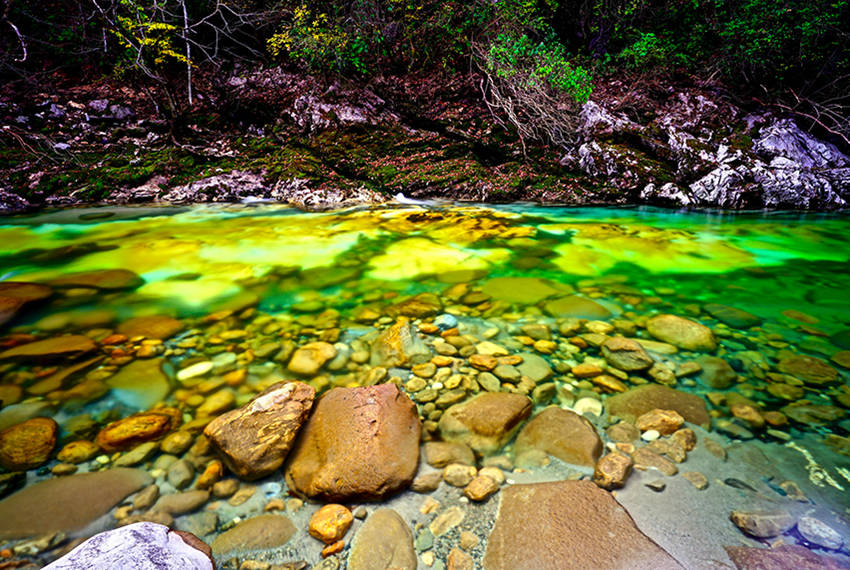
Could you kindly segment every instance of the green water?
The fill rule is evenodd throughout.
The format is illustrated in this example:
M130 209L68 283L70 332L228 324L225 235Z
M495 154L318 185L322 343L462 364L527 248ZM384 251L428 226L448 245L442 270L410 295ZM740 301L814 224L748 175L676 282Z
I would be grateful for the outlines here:
M732 387L715 390L696 376L684 374L667 384L706 397L715 421L735 424L722 430L729 437L783 443L799 437L833 438L828 445L838 453L850 453L846 408L850 401L846 353L850 345L850 216L836 215L688 213L655 209L578 209L516 205L500 207L468 205L432 204L391 206L312 214L277 205L205 205L177 208L120 208L72 210L0 219L0 278L5 281L47 283L55 292L48 300L27 305L0 329L0 350L69 333L86 335L101 343L133 317L168 316L180 320L182 331L160 342L131 337L99 346L105 359L69 374L48 390L39 380L75 366L82 358L0 359L0 393L11 399L0 412L0 429L31 415L53 414L62 427L60 444L81 436L70 426L82 416L97 426L158 404L177 407L192 430L205 424L195 411L213 389L233 390L237 406L280 378L291 378L281 348L318 340L346 345L351 358L306 380L320 390L389 380L407 385L410 369L382 368L354 355L368 351L376 333L396 321L393 306L423 292L438 306L419 321L428 340L435 336L427 327L437 314L457 317L461 333L503 344L512 353L539 349L521 328L528 324L545 324L553 331L553 347L539 351L555 370L552 389L534 403L572 406L571 394L606 399L611 389L572 376L569 370L580 362L605 364L580 327L563 332L571 318L552 312L549 302L573 294L592 300L610 314L599 319L615 324L617 333L650 339L643 327L647 318L662 312L680 315L710 326L720 342L715 354L730 363L739 377ZM778 361L799 354L815 357L838 372L835 381L817 387L777 373ZM122 289L59 285L54 281L75 273L124 268L140 276L141 282ZM781 411L790 418L783 424L756 427L732 415L728 404L739 396L767 411ZM155 384L109 381L129 361L156 358L163 378ZM748 311L760 324L740 329L711 317L705 306L717 303ZM212 373L180 383L177 370L210 359L217 363ZM700 355L676 349L653 356L674 370ZM423 405L411 392L431 432L442 407ZM644 371L623 376L625 388L656 381ZM771 383L786 383L798 390L795 397L781 398L768 389ZM806 406L806 414L788 409L791 404ZM53 460L37 473L47 475Z

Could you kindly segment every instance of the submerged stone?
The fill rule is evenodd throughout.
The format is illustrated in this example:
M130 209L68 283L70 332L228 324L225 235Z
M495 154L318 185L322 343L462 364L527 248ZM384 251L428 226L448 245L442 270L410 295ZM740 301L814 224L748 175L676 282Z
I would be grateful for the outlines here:
M700 351L711 351L715 350L717 343L713 333L708 327L689 319L669 314L664 314L653 317L647 321L646 326L649 333L657 339L674 345L685 350Z
M463 403L451 406L442 415L439 421L439 430L444 440L464 443L480 454L487 455L494 453L506 444L524 421L531 413L534 403L524 395L499 392L500 393L483 393Z
M141 336L150 339L166 340L181 331L184 327L183 323L172 317L161 315L156 315L152 316L147 316L135 317L127 320L118 325L117 332L125 335L130 338Z
M569 295L545 302L543 306L544 311L551 316L557 318L569 318L606 319L612 316L612 312L605 306L593 300L576 295Z
M151 483L153 478L140 469L116 468L98 472L79 474L50 479L26 488L0 501L0 540L21 538L55 532L71 532L81 529L105 513L130 494Z
M815 357L804 355L795 355L781 359L778 365L778 369L782 372L794 376L807 384L817 386L831 383L838 379L838 371L823 360Z
M585 418L572 411L550 406L532 418L518 434L514 448L517 459L530 450L541 450L567 463L590 467L594 466L602 453L603 447L602 442L593 425Z
M524 305L535 304L560 292L548 280L530 277L500 277L485 281L482 285L482 292L497 300Z
M521 568L540 570L560 570L596 568L621 568L653 570L682 568L673 558L639 530L629 515L610 494L589 481L562 481L560 482L508 486L501 491L501 503L494 528L488 540L483 566L487 570L513 570Z
M396 511L386 508L381 508L371 513L353 539L350 553L347 561L349 570L368 570L390 568L401 570L416 570L418 561L414 547L413 534L405 521Z
M23 471L36 468L48 460L57 442L58 426L54 419L43 417L37 417L12 426L0 431L0 466L9 471Z
M68 274L54 279L49 282L53 287L73 288L79 287L109 290L134 289L143 284L144 280L134 272L126 269L107 269L101 270Z
M0 360L13 358L28 359L50 358L74 355L89 352L97 348L96 343L87 336L79 335L67 335L49 338L28 343L0 352Z
M733 307L721 304L715 304L712 303L704 305L703 309L714 318L734 328L749 328L760 325L763 322L761 318L746 311Z
M116 399L122 403L137 409L149 409L166 398L171 390L170 382L162 370L164 359L140 359L127 364L106 380L107 385L111 388Z
M289 541L296 532L296 528L289 518L281 515L271 514L264 514L246 520L219 535L211 544L212 553L217 557L234 556L258 550L267 550L281 547Z
M406 318L399 318L396 323L381 332L371 347L370 364L374 366L392 367L397 366L408 366L428 361L431 356L431 352L427 345L418 337L415 329L411 326Z
M159 439L179 425L181 416L179 410L164 408L151 411L138 413L111 423L102 429L98 434L95 441L103 449L110 452L123 450L132 448L141 443Z
M633 421L638 417L655 409L674 410L687 421L705 427L710 426L711 420L707 410L705 401L699 396L687 393L665 386L654 384L647 384L610 397L606 401L606 406L610 415Z

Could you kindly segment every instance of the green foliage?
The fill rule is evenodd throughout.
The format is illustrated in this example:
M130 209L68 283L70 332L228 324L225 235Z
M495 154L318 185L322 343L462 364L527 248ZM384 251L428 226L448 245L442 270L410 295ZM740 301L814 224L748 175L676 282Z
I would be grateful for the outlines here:
M583 103L588 100L592 90L591 77L587 70L579 66L573 66L568 59L564 47L553 38L546 40L535 42L526 33L517 37L505 32L498 35L490 45L485 61L485 70L503 80L516 80L521 89L533 89L547 86L555 90L567 93L576 103Z
M670 46L658 38L655 34L651 33L639 33L638 39L632 44L621 51L617 57L625 66L633 69L644 68L650 66L663 66L670 62L672 50Z

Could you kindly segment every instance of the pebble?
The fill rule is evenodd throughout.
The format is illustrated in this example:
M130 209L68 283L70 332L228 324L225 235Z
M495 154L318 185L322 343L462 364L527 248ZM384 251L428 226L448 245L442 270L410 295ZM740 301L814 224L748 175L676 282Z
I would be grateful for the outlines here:
M411 484L411 490L418 493L430 493L438 488L443 476L442 471L434 471L418 475Z
M194 478L195 473L193 464L185 459L181 459L172 464L168 469L167 474L167 482L177 489L182 489L188 486Z
M816 545L827 549L838 550L842 547L845 541L840 533L820 520L809 516L802 516L797 524L797 529L806 540Z
M230 478L215 483L212 487L212 494L217 498L224 498L232 496L239 489L240 483L237 479Z
M194 437L190 432L183 430L179 430L169 434L161 441L160 446L161 452L177 456L181 455L190 448L194 441Z
M499 483L488 476L478 474L464 489L464 495L471 500L480 502L485 500L499 490Z
M257 488L254 486L244 486L234 493L228 501L231 506L237 506L241 505L251 498L256 492Z
M577 414L582 415L589 413L598 417L602 415L603 408L601 400L591 397L584 397L578 399L573 405L572 409Z
M450 485L457 487L466 487L473 479L477 473L476 467L460 464L450 464L445 467L443 471L443 480Z
M344 536L350 527L353 521L353 515L349 509L339 504L327 504L314 513L310 520L308 530L309 534L315 538L329 545L337 542Z
M461 523L465 517L465 511L456 505L447 509L441 513L429 524L428 528L435 537L441 536Z
M176 375L178 381L183 382L187 380L207 374L214 368L215 364L211 361L202 361L204 362L199 362L182 369Z
M692 484L695 488L699 490L703 490L707 488L709 484L707 478L702 473L694 471L684 472L681 475Z

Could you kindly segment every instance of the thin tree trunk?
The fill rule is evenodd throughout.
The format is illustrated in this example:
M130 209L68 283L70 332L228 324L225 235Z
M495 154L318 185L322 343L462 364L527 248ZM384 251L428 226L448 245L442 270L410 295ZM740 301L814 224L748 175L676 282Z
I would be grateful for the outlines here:
M188 101L190 108L193 104L192 68L191 49L191 44L189 40L189 30L187 9L185 0L181 0L182 10L183 8L184 26L184 38L186 45L187 71L187 83Z

